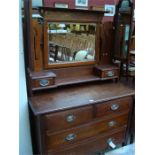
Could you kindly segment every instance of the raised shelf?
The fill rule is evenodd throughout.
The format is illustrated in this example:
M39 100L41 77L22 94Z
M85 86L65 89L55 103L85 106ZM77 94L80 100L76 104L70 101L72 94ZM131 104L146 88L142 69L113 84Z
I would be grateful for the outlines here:
M67 85L70 85L83 83L96 81L100 81L114 79L118 79L119 77L119 69L117 66L113 65L99 65L97 66L78 67L71 68L67 68L55 69L47 71L41 72L30 72L29 70L29 79L31 87L31 90L34 91L49 89ZM43 85L41 83L42 81ZM80 72L81 74L78 73Z
M86 75L88 76L74 77L61 78L57 78L55 82L57 86L67 85L74 84L82 83L94 81L98 81L102 79L101 78L97 76L93 75Z

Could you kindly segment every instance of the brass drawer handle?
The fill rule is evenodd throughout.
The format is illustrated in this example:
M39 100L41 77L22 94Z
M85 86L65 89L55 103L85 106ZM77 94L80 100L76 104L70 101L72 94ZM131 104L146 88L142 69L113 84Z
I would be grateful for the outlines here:
M113 120L113 121L108 122L108 126L111 127L115 126L117 122Z
M108 71L107 74L108 77L110 77L114 76L114 72L112 71Z
M77 117L73 115L69 115L66 117L66 121L69 122L73 122L76 118Z
M65 140L67 141L71 141L75 139L76 137L76 135L74 134L70 134L66 136Z
M109 138L107 141L108 145L113 149L117 148L116 147L116 144L114 142L112 138Z
M46 87L45 86L49 85L49 80L45 79L41 79L43 80L40 80L39 84L40 82L40 86Z
M119 105L117 104L112 104L111 106L111 110L116 111L119 107Z

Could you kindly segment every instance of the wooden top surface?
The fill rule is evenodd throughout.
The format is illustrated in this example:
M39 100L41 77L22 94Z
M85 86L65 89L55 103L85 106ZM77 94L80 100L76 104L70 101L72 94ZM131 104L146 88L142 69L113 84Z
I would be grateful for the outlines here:
M35 115L58 111L77 107L82 106L93 104L118 98L127 96L134 95L134 89L130 88L124 84L122 83L106 82L98 82L100 83L95 83L79 85L76 85L68 87L59 88L53 89L49 92L38 94L35 96L29 98L29 103Z
M112 69L119 69L119 67L115 65L96 65L95 67L98 69L102 70L103 71L104 71Z
M54 72L48 71L44 71L34 72L30 72L29 70L30 77L33 79L43 78L47 78L56 77L56 74L52 73Z

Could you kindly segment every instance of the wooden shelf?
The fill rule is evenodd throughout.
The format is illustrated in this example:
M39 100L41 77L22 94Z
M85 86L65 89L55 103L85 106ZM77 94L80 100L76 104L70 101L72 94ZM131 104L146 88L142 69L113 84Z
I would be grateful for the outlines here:
M62 86L77 84L89 82L98 81L104 80L99 77L94 75L85 75L87 76L75 77L65 77L67 78L63 77L57 77L55 80L55 84L53 85L48 86L44 87L32 88L32 91L44 90L49 89L56 88Z
M93 75L85 75L87 76L78 77L74 77L60 78L56 78L56 82L55 80L57 86L67 85L72 84L84 83L85 82L97 81L101 80L101 78L97 76Z
M32 87L32 91L36 91L41 90L50 89L62 86L71 85L79 84L84 83L97 81L101 81L108 80L117 79L119 78L118 71L118 67L113 65L99 65L101 66L92 67L87 67L83 68L79 67L77 69L77 66L75 71L74 69L74 74L71 74L71 69L69 68L53 70L53 75L55 75L53 80L53 84L45 86L46 87L37 86L39 87ZM107 72L111 71L110 72L112 71L113 75L108 77ZM61 72L63 72L67 75L66 76L62 76ZM81 71L81 74L79 75L75 73L78 72ZM100 73L98 75L97 69ZM88 68L89 70L90 71L85 70ZM41 79L36 79L38 80L42 79L40 78ZM38 74L40 73L35 73Z

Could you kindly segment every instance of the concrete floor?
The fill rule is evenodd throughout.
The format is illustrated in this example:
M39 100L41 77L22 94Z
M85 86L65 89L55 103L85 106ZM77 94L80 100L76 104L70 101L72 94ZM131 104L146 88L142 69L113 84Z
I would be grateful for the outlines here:
M131 144L126 146L125 146L115 150L105 153L105 155L135 155L135 144Z

